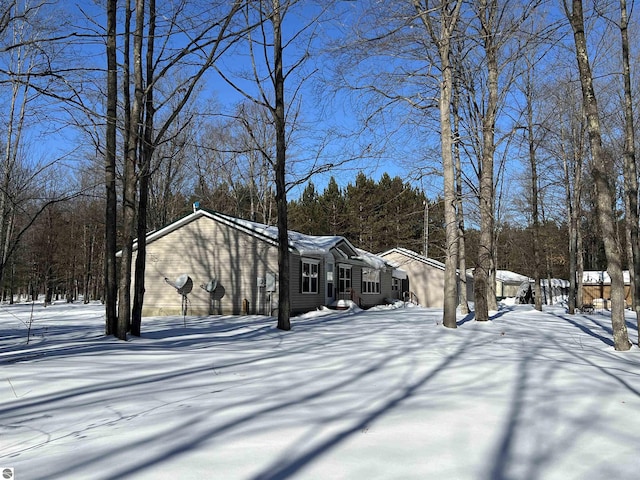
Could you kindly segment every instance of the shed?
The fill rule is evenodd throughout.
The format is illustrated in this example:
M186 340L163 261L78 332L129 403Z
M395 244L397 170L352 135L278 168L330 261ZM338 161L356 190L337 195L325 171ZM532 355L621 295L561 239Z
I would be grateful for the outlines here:
M402 288L405 297L425 307L435 307L442 308L444 303L444 275L445 267L443 263L427 257L409 249L403 248L394 248L379 254L396 268L406 272L406 279ZM463 276L468 299L473 297L473 278L468 274ZM458 271L458 290L463 287Z
M611 298L611 279L606 271L583 271L583 303L592 305L596 303L600 304L599 299L608 300ZM627 306L631 305L632 301L632 294L630 284L630 275L628 270L624 270L623 274L625 289L625 301Z
M529 277L507 270L496 270L496 298L501 299L511 297L516 297L519 289L522 284L530 280Z

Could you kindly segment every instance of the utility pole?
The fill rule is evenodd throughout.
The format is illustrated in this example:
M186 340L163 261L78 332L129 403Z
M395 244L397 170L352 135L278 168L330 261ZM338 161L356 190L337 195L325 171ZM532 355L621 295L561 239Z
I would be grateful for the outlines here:
M423 249L425 257L428 257L428 252L429 230L429 224L428 226L429 218L429 204L428 200L423 200L424 210L424 230L423 235L424 245Z

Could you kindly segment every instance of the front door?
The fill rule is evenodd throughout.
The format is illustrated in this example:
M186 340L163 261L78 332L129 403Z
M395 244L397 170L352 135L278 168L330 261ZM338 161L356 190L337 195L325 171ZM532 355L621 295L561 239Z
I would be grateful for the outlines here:
M338 272L338 291L340 299L351 299L351 265L339 265Z
M326 290L325 288L326 295L326 302L325 300L326 305L330 305L334 302L335 298L334 273L335 266L333 262L326 262Z

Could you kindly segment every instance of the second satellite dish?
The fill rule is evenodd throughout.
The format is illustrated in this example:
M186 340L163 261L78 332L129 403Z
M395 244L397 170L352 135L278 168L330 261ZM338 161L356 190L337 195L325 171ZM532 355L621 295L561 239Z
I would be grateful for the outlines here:
M207 291L207 292L212 293L216 290L218 283L216 278L210 280L207 284L201 285L201 289L202 288Z

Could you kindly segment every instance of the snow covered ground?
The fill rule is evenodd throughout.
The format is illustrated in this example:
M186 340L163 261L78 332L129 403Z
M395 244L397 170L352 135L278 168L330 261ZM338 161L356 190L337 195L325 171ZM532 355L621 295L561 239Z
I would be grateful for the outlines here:
M263 317L187 317L185 329L182 317L144 318L143 337L125 343L104 336L102 305L58 304L48 307L35 305L31 341L26 345L26 328L31 312L31 305L0 306L0 468L14 468L15 479L421 479L609 479L637 479L640 471L640 349L636 346L624 354L613 351L608 314L568 316L560 307L548 307L542 314L527 306L505 306L485 325L460 316L458 330L442 328L440 310L418 308L380 308L367 311L321 312L293 319L293 331L277 331L274 319ZM638 338L634 317L628 314L632 342Z

